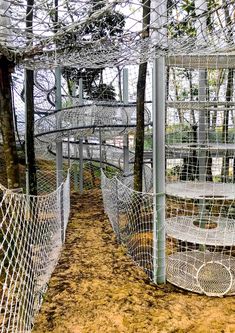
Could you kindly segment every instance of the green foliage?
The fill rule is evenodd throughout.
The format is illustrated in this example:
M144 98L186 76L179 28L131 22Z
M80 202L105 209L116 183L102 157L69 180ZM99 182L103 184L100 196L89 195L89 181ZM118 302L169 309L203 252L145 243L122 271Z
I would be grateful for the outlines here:
M148 135L149 136L145 136L144 143L144 150L149 150L150 152L153 148L152 136Z
M189 15L193 14L194 17L195 15L195 5L194 1L187 0L183 0L182 3L181 7L185 12L186 10L187 14L191 14Z
M223 142L222 138L223 136L223 131L222 127L217 127L215 131L210 131L209 134L209 142L213 143L218 142ZM231 128L229 129L228 130L228 138L227 143L234 143L235 139L235 129Z
M169 26L169 30L168 32L170 37L174 38L181 37L185 37L187 36L192 37L196 37L196 30L192 23L192 20L189 20L189 17L193 18L196 16L195 13L195 5L194 1L188 0L184 0L180 3L178 8L176 3L175 6L175 10L181 14L178 15L184 15L184 17L180 21L172 21Z
M193 141L194 133L191 127L187 124L183 124L183 125L178 124L176 125L172 125L167 127L166 136L166 144L174 144L187 142L191 142Z

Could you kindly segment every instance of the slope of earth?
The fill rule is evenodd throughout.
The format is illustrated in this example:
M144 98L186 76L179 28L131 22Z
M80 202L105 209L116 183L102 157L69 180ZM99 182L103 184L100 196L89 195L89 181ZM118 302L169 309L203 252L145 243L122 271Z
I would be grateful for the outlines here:
M36 321L33 333L44 333L48 332L61 333L156 333L160 332L211 333L230 333L235 332L235 301L234 297L218 298L211 298L183 291L168 284L161 288L150 283L141 269L135 266L122 247L116 243L114 235L107 218L103 212L101 194L99 190L87 191L82 196L72 195L72 211L65 244L59 262L50 282L48 291L41 310Z

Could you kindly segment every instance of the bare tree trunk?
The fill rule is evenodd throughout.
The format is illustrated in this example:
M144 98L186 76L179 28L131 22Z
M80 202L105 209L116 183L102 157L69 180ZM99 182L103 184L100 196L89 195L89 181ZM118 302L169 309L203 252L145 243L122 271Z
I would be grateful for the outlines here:
M26 69L25 72L25 94L26 116L26 171L28 187L28 194L37 195L37 182L36 165L34 145L34 71ZM33 8L34 0L27 0L26 23L27 32L32 33L33 31L32 25L33 17Z
M27 194L37 195L37 182L36 165L34 145L34 93L33 95L34 89L33 90L34 82L34 72L31 70L25 70L25 97L26 111L27 109L26 116L26 122L27 126L26 131L26 140L27 144L26 149L26 154L27 158L26 161L26 165L28 177L28 187L29 193Z
M6 164L7 180L8 188L15 189L20 187L20 180L18 160L16 145L15 134L14 127L12 102L11 89L11 74L14 68L14 64L6 59L4 56L1 56L0 61L0 130L2 135L3 141L3 147L5 158Z
M136 130L135 147L135 151L134 174L134 189L141 192L142 190L143 165L144 140L144 110L145 94L146 80L147 66L147 62L139 65L139 71L137 87L137 121Z
M137 108L136 112L137 118L136 130L135 145L135 151L134 172L134 190L142 192L143 186L143 163L144 141L144 111L145 95L146 81L147 67L147 63L143 63L139 65L139 69L137 87ZM150 11L150 0L142 0L143 8L143 30L142 39L147 38L149 35Z
M171 68L173 76L173 80L175 91L176 102L177 101L179 101L179 94L178 87L176 79L175 69L173 68ZM179 119L180 125L183 125L183 116L180 108L177 108L178 117Z
M192 76L192 72L193 71L189 70L188 75L189 82L190 92L190 101L193 101L193 89ZM193 127L196 123L195 113L193 109L191 111L191 116L193 124Z
M220 100L219 99L219 95L220 89L225 77L225 70L221 69L220 71L219 69L218 77L218 81L217 79L218 83L216 89L216 101ZM216 110L213 111L212 120L212 128L211 126L212 131L215 131L217 121L217 117L218 111ZM216 102L214 108L217 108L217 105Z

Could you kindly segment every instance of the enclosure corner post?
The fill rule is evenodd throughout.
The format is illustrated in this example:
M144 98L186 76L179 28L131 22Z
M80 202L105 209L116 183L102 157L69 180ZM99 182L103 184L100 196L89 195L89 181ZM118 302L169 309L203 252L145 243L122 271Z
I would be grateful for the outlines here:
M83 181L84 183L83 166L84 168L83 161L83 137L80 137L79 140L79 191L81 195L83 192L83 188L84 186ZM79 80L79 106L82 106L83 104L83 80L81 77Z
M128 133L123 135L123 167L124 175L128 175L129 173L129 142ZM123 101L124 105L128 105L129 100L128 81L128 70L129 69L125 68L123 70Z
M79 141L79 191L81 195L83 192L83 138L80 138Z
M65 229L64 212L64 185L62 182L60 189L60 209L61 225L61 240L62 244L64 243L65 239Z
M154 283L162 284L166 282L166 268L165 247L166 243L165 236L165 60L164 56L154 59L153 72L153 110L152 114L153 120L153 194L154 192L153 201L153 279Z
M55 70L56 86L56 92L55 107L57 112L56 123L57 129L61 129L61 125L60 114L62 105L61 98L61 70L58 66ZM62 145L62 141L61 139L57 141L56 142L56 162L57 182L57 187L59 187L63 181L63 158Z

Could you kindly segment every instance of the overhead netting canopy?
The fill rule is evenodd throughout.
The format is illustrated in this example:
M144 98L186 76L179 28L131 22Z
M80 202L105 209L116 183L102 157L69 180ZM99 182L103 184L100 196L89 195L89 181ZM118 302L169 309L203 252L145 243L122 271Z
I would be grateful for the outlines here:
M82 1L67 0L59 1L37 0L29 2L27 7L27 1L21 1L1 0L0 5L1 14L0 27L1 53L9 59L22 63L33 68L39 67L43 68L60 65L67 66L89 67L89 68L138 63L151 59L157 55L174 54L185 54L228 53L234 56L234 0L216 1L183 1L179 0L171 1L133 1L115 0L96 1L92 0Z
M166 56L167 98L166 131L166 205L155 205L155 197L164 193L141 193L132 190L134 180L130 177L116 178L111 180L102 173L102 187L105 208L117 236L128 248L129 253L155 282L158 260L164 252L168 254L166 272L168 281L186 289L209 295L235 294L234 219L235 202L234 105L235 33L235 0L191 0L154 1L70 0L0 0L0 59L19 65L13 79L13 83L19 140L24 139L24 110L23 67L34 69L34 93L36 145L38 155L42 156L42 150L53 158L56 151L56 143L61 142L62 156L72 159L80 158L98 161L101 155L103 162L112 162L117 168L123 168L124 156L111 140L115 135L132 134L130 129L136 125L137 71L139 63L150 62L158 56ZM50 275L57 261L68 220L69 208L69 176L61 188L48 196L34 197L9 192L4 188L0 194L0 213L2 220L1 236L3 240L2 262L0 287L2 332L30 331L33 316L37 312ZM56 108L56 82L55 67L62 67L62 108ZM148 67L145 96L151 108L152 98L152 70ZM152 185L152 173L145 166L143 187L147 192ZM129 69L129 96L124 99L124 66ZM151 115L145 106L145 125L149 124ZM44 175L42 190L49 186L49 177ZM165 213L164 225L157 228L159 217ZM31 258L32 266L28 266L20 252ZM82 136L84 146L79 151L77 145ZM31 203L33 216L27 214ZM129 163L133 158L133 151L129 156ZM133 173L133 163L128 172ZM28 302L26 299L29 292L31 296ZM15 289L10 289L15 280ZM158 234L165 235L161 240ZM24 230L27 237L22 237Z

